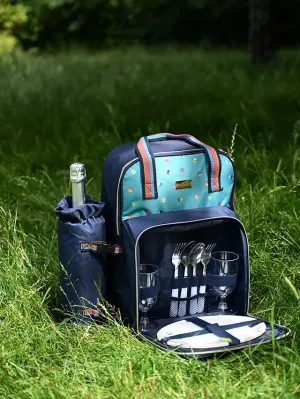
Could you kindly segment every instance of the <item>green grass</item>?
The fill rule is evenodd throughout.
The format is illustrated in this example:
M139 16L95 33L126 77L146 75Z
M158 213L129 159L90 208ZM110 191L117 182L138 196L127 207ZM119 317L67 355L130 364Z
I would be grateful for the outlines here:
M0 318L0 396L6 398L215 398L294 398L300 394L299 316L300 192L299 188L300 170L300 56L291 51L280 53L274 65L256 68L250 66L246 55L238 52L205 53L197 49L179 50L153 50L134 49L95 54L17 55L0 59L0 181ZM287 326L292 330L291 336L283 340L243 351L220 359L214 358L206 361L184 360L171 353L162 352L148 343L139 341L124 326L113 323L109 326L68 326L55 320L59 303L59 267L57 251L56 220L53 210L59 199L70 192L68 177L70 163L78 160L86 164L89 181L88 190L93 197L100 198L101 171L104 158L111 149L123 142L135 140L142 135L161 131L188 132L208 143L228 151L235 124L238 124L233 153L237 171L236 207L249 235L251 258L251 287L250 310L253 314Z

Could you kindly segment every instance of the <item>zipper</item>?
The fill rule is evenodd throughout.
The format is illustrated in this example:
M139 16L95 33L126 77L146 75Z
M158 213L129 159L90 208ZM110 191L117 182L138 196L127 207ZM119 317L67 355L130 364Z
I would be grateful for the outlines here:
M128 168L138 161L138 156L125 164L121 170L118 181L116 197L116 232L119 237L120 233L120 224L119 220L120 204L120 197L119 193L120 191L121 181ZM181 155L196 153L204 153L204 150L197 148L199 149L184 150L161 152L154 153L155 156L169 156L175 154L183 154ZM231 194L230 202L233 206L233 199L235 188L235 168L234 163L232 159L229 154L219 148L217 151L221 154L227 157L231 162L233 166L234 174L234 182Z
M232 205L232 209L234 209L234 197L236 181L236 173L234 160L232 158L228 153L223 150L219 148L217 151L221 154L228 158L230 161L233 167L234 177L233 181L233 185L230 198L230 204Z
M138 237L136 238L135 247L135 259L136 291L136 321L137 331L139 331L139 311L138 300L139 296L138 287L139 287L138 280L138 275L137 248L139 240L142 234L143 234L147 231L157 227L169 226L169 225L193 223L210 220L225 219L232 219L238 222L242 227L245 235L247 246L247 252L249 255L249 245L247 235L243 223L239 220L231 216L218 216L220 217L215 217L200 219L193 220L188 222L185 221L181 222L168 223L151 226L139 233ZM249 305L250 282L249 269L248 271L248 298L246 310L246 314L248 313ZM125 220L125 225L127 225Z

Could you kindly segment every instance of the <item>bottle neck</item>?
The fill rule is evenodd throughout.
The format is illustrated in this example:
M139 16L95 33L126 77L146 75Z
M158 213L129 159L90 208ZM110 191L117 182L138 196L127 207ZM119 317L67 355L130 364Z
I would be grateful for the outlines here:
M71 165L70 166L70 181L72 185L72 206L75 207L85 204L86 197L85 193L86 171L84 165L85 164L79 163L78 162Z
M72 182L72 206L75 207L79 206L84 204L86 199L85 190L85 181L82 181L78 183Z

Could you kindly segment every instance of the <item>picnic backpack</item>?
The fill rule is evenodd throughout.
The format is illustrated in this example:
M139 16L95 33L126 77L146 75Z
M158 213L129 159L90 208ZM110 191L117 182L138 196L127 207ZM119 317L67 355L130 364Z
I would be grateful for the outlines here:
M139 300L154 295L158 296L157 302L148 312L151 328L144 336L164 349L171 349L181 354L205 357L213 353L244 348L244 347L270 341L272 337L281 338L289 333L285 327L277 325L272 326L266 321L266 331L261 337L243 344L237 339L229 339L229 346L216 349L209 348L196 351L190 348L169 348L167 340L157 340L157 331L167 325L183 319L197 322L199 314L190 315L188 311L190 302L205 297L204 315L208 310L209 306L218 302L218 297L211 288L219 283L227 284L232 276L223 277L217 276L191 275L191 268L188 277L184 276L183 265L179 265L179 277L174 280L174 267L171 261L176 243L195 241L206 244L216 243L215 251L222 250L231 251L239 255L235 289L227 298L228 304L236 307L236 315L249 316L249 249L245 228L234 210L235 168L232 160L228 154L220 149L216 150L188 134L179 134L161 133L141 138L137 144L129 143L121 145L111 151L105 160L102 177L102 200L105 204L103 213L106 223L107 242L115 245L117 255L109 257L106 271L107 291L107 300L120 310L123 321L140 332L139 317ZM156 264L159 268L159 286L139 289L140 274L140 264ZM178 309L184 301L186 311L184 315L174 317L170 316L171 303L178 302ZM225 329L215 324L206 323L210 331L223 338L229 338ZM171 296L174 289L185 290L188 294L184 299ZM197 287L197 295L190 296L191 287ZM206 293L200 292L199 286L207 286ZM259 319L253 317L254 322L259 323Z

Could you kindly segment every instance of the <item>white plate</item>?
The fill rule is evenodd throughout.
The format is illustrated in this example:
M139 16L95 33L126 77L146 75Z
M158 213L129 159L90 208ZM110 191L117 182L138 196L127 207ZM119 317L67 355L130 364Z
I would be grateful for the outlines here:
M202 335L178 339L171 339L167 342L168 346L194 349L205 348L215 348L228 346L229 342L219 337L212 333L208 333ZM170 336L203 330L203 329L187 320L182 320L166 326L160 329L157 334L158 341ZM229 328L225 330L235 337L240 340L241 343L249 341L259 337L266 331L266 326L264 322L262 322L253 327L243 326L245 327ZM239 323L249 321L249 322L254 321L257 319L247 316L225 315L212 315L208 316L199 317L199 319L206 321L212 324L217 323L221 326Z

